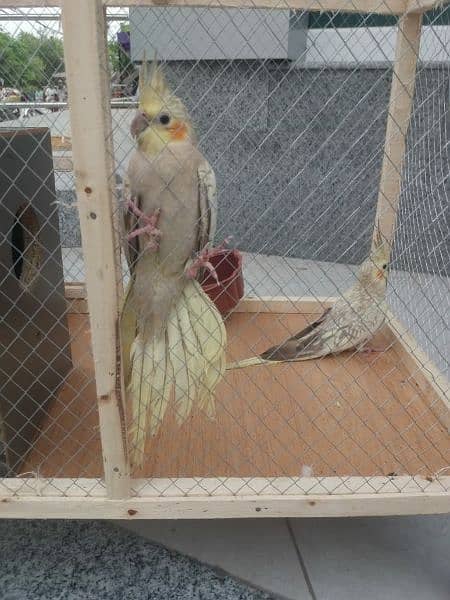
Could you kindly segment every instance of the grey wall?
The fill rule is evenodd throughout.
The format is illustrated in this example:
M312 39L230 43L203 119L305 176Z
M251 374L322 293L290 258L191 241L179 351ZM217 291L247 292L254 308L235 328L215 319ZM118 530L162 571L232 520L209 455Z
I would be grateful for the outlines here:
M287 58L290 14L289 10L241 8L227 9L201 7L197 8L185 7L160 7L130 7L130 23L131 57L133 61L141 61L145 49L147 57L152 57L156 48L160 59L169 60Z
M256 61L207 61L199 63L179 62L166 65L168 79L189 107L199 133L202 150L215 169L218 181L220 202L218 240L232 233L238 247L244 250L322 260L356 263L364 259L368 251L380 175L391 74L390 69L334 70L292 69L287 61L264 63ZM448 167L449 119L448 109L449 69L425 68L419 73L414 115L409 140L398 235L397 268L419 265L424 270L450 273L448 250L448 216L445 212L450 190ZM127 131L131 114L114 110L116 156L119 162L118 172L123 172L132 143ZM77 245L71 217L63 216L64 229L70 233L70 245Z
M292 69L289 62L272 62L267 66L257 62L235 62L227 64L217 62L200 64L193 69L192 63L173 63L168 70L168 77L189 106L200 135L201 147L216 171L220 193L219 238L232 233L238 246L245 250L329 261L360 262L367 254L373 222L382 160L391 75L391 69L336 70ZM401 208L398 240L402 249L397 255L398 268L418 263L426 270L449 272L448 249L445 244L448 227L445 211L450 189L448 162L449 123L448 118L449 70L425 68L418 75L415 107L410 134ZM439 246L440 250L430 257L430 249Z

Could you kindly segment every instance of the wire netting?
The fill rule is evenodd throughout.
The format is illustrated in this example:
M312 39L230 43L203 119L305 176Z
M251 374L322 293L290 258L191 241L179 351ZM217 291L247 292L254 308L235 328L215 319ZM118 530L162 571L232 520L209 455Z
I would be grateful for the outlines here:
M389 313L385 326L364 336L382 350L365 354L359 341L344 352L327 351L312 360L283 362L223 371L224 364L258 355L315 323L322 313L358 282L359 267L370 255L389 112L397 17L288 10L283 2L273 9L153 7L108 8L106 12L114 170L111 176L113 210L122 269L120 296L125 289L134 320L131 346L122 345L119 354L128 389L121 409L125 444L131 464L132 495L374 493L449 487L448 415L449 279L448 207L449 193L450 8L442 5L425 15L386 293L372 296L372 305ZM92 495L105 493L92 349L83 253L76 199L60 10L55 8L0 9L0 308L1 312L0 413L0 484L13 493ZM192 204L192 184L201 201L201 182L189 170L197 149L213 169L217 184L217 228L208 228L219 285L203 265L195 274L201 290L213 300L190 315L187 272L198 254L203 215ZM139 86L139 67L156 52L171 95L160 94L157 114L144 114L143 131L153 128L157 153L138 176L130 167L144 148L129 130L136 117L147 110ZM179 115L172 96L180 99L192 122L185 154L173 150L160 115ZM130 236L158 207L162 212L160 249L148 249L148 235ZM209 402L201 400L201 376L189 373L189 365L198 365L197 353L218 377ZM206 323L215 322L208 334L219 345L222 319L228 335L222 358L208 361ZM136 388L137 361L150 356ZM130 201L146 214L133 213ZM204 315L215 310L213 322ZM185 252L184 266L176 269Z

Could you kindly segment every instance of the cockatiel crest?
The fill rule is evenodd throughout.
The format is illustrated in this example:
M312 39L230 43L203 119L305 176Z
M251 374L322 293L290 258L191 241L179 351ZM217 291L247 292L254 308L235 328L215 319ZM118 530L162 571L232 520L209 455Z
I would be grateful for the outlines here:
M185 107L182 102L170 89L163 73L157 62L156 55L150 67L147 62L144 54L139 77L139 108L131 124L131 133L136 139L141 150L149 155L156 155L169 143L190 141L195 142L193 130L189 116Z
M363 286L370 287L374 285L378 286L386 284L390 254L390 249L387 243L383 240L378 226L376 231L376 235L374 241L374 246L370 255L361 265L358 274L358 279Z

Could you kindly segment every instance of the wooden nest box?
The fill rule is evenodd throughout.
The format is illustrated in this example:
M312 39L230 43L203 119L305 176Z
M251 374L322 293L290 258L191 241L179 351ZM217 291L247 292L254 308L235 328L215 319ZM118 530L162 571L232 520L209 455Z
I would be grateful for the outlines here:
M66 307L57 210L54 203L56 199L49 130L45 129L19 129L15 130L0 130L0 151L2 167L0 173L0 272L1 290L0 299L1 381L0 390L0 438L5 448L7 468L13 473L19 473L24 458L41 432L41 425L51 402L55 400L59 388L71 366L69 336L66 319Z

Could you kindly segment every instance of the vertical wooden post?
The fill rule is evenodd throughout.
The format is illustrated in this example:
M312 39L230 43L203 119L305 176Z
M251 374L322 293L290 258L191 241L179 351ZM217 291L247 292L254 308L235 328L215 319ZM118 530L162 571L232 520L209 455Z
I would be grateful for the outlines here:
M106 20L102 0L61 0L64 48L70 112L74 169L84 257L86 270L86 282L95 370L100 429L106 487L109 498L125 498L129 492L129 480L117 390L117 328L118 306L113 223L113 189L115 185L111 125L109 68L105 26Z
M384 153L376 214L375 229L379 222L382 238L392 247L393 238L401 188L401 182L407 135L412 107L416 73L416 68L420 45L422 14L404 14L399 20L387 123Z

